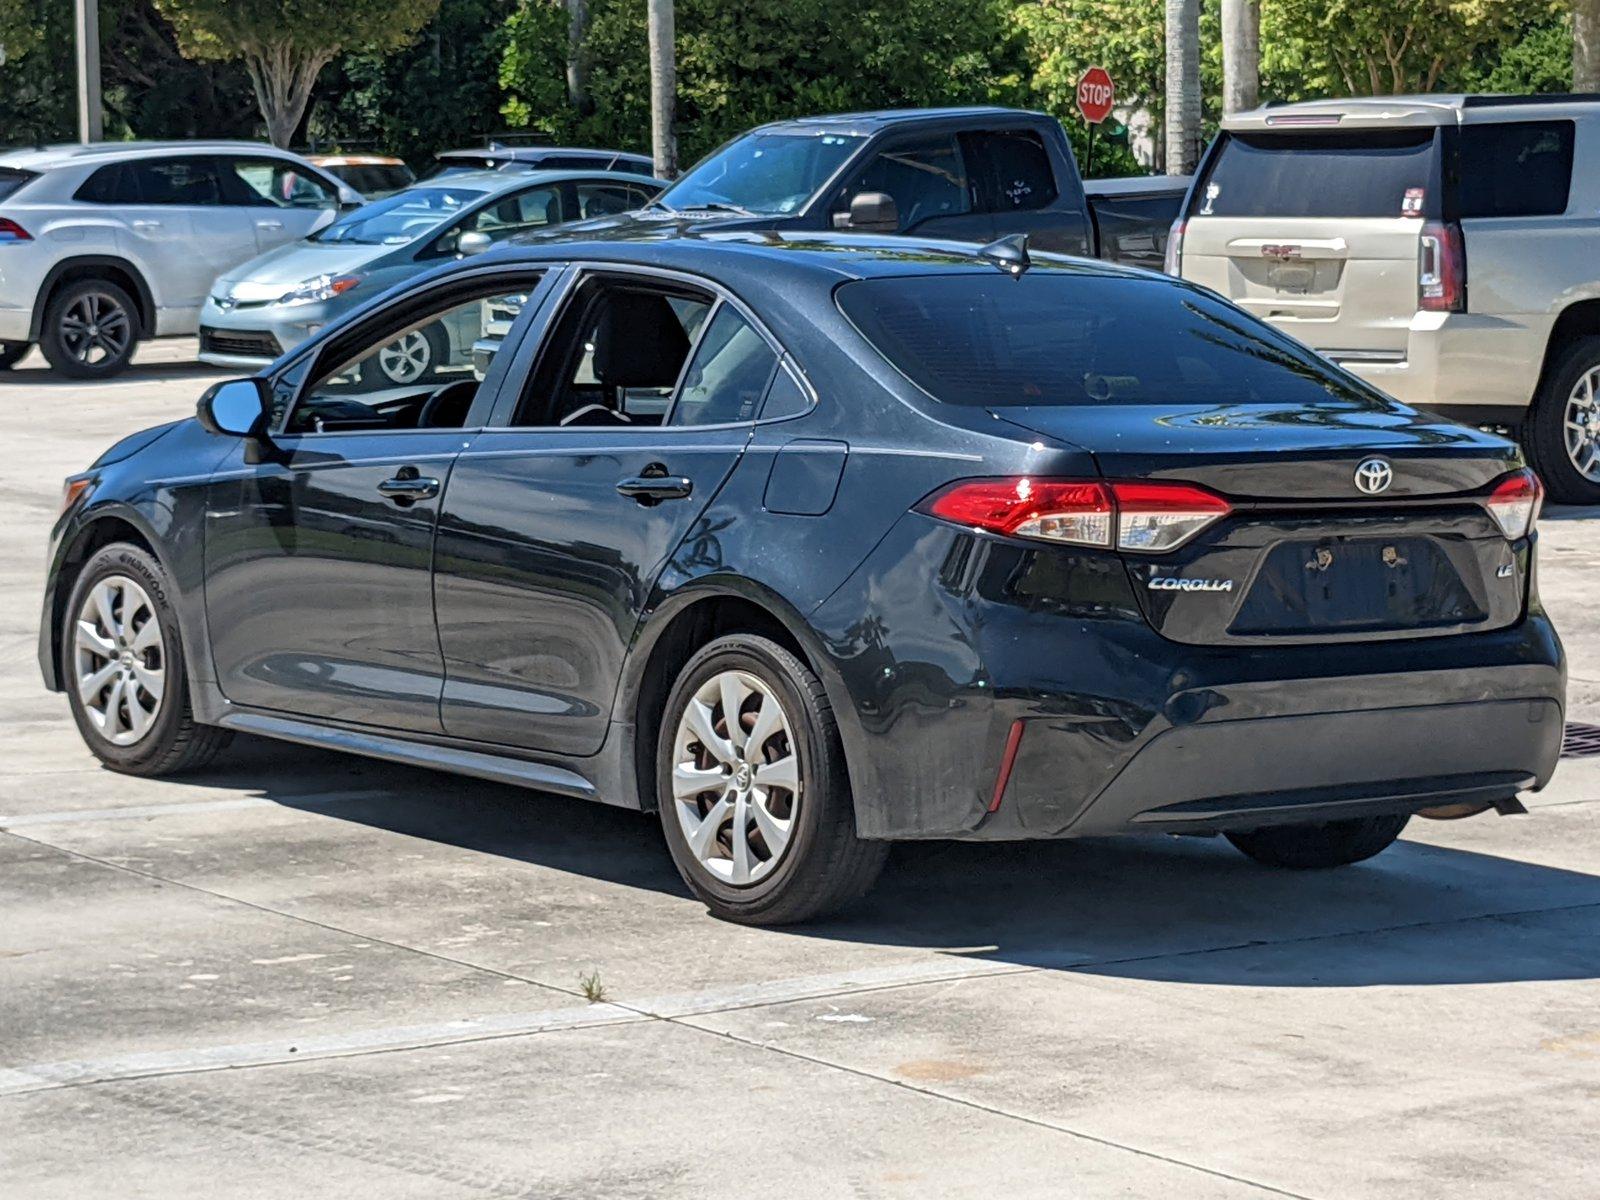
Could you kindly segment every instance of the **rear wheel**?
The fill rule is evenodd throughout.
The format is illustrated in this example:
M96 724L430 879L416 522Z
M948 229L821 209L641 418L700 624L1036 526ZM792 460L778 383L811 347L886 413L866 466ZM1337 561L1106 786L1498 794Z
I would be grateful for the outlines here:
M1543 482L1552 501L1576 504L1600 503L1600 336L1588 336L1573 341L1554 360L1521 432L1527 458Z
M101 379L120 373L131 361L136 346L138 323L136 306L127 292L116 284L100 279L81 279L66 283L56 292L46 309L39 345L50 365L61 374L82 379Z
M857 838L842 745L827 696L815 674L791 652L764 637L738 633L717 639L698 651L684 667L667 701L658 746L658 801L665 838L681 876L715 916L747 924L774 925L799 922L831 912L865 894L881 871L889 845Z
M1226 834L1228 840L1246 856L1263 865L1296 869L1320 869L1348 865L1370 858L1384 850L1396 840L1409 820L1408 813L1358 818L1311 825L1279 826Z
M24 358L29 351L29 343L16 341L0 341L0 370L7 370Z
M113 543L94 554L76 580L65 613L60 670L74 718L89 749L106 765L125 774L162 776L203 766L232 739L228 731L195 723L191 706L177 616L169 603L170 585L159 563L146 550L128 543Z

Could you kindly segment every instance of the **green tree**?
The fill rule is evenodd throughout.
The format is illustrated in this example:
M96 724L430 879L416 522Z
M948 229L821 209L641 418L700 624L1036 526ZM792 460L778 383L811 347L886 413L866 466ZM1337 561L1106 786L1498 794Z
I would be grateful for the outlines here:
M75 118L75 100L73 66L72 11L70 0L0 0L0 42L6 46L6 61L0 65L0 144L37 144L73 136Z
M222 61L242 59L251 81L272 143L286 147L296 131L322 68L342 51L387 51L404 46L438 9L439 0L255 0L156 0L157 8L171 22L183 53L196 59Z

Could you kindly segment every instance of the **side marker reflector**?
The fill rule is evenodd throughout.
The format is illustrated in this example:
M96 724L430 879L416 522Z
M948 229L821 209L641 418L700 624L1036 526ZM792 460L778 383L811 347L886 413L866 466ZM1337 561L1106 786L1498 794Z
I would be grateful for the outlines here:
M997 776L994 792L987 810L991 813L997 811L1002 801L1025 729L1025 722L1020 719L1014 721L1010 729Z

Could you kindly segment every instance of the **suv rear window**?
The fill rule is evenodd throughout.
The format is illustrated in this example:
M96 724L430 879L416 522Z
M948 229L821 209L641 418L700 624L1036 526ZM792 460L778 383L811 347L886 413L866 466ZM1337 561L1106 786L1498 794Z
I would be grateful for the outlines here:
M1461 129L1459 208L1462 218L1541 216L1562 214L1567 210L1573 162L1574 124L1570 121L1469 124Z
M0 167L0 200L4 200L30 181L37 177L36 173L13 168Z
M1202 216L1365 218L1434 215L1437 207L1436 131L1432 128L1285 134L1232 133L1224 137L1200 186L1195 191L1193 214ZM1417 196L1420 188L1421 211L1404 211L1409 196Z
M1365 407L1376 402L1374 395L1333 370L1315 354L1253 318L1193 288L1153 279L1093 275L1036 268L1016 280L998 272L872 279L844 284L836 292L838 307L876 349L905 376L940 402L973 407L1136 405L1186 403L1227 404L1344 402Z

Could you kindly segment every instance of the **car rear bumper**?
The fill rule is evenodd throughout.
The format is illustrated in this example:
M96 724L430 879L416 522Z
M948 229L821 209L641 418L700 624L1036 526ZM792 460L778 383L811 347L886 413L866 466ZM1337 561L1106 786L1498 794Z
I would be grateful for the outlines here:
M892 838L1024 839L1134 832L1193 832L1332 819L1332 815L1412 810L1467 798L1503 800L1548 782L1560 755L1565 697L1565 660L1558 637L1533 595L1527 615L1511 626L1486 632L1385 641L1239 647L1186 645L1164 638L1143 619L1121 564L1103 555L1022 546L973 534L918 532L913 517L889 535L859 573L812 617L832 652L846 696L837 699L862 836ZM926 598L887 607L874 597L917 597Z

